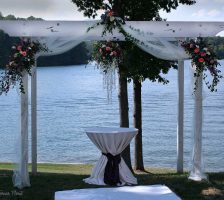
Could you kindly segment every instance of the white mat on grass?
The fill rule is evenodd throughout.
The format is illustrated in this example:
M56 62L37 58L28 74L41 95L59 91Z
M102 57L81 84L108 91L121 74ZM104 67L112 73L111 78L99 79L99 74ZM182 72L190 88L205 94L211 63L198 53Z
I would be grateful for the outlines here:
M55 193L55 200L181 200L180 198L167 187L163 185L152 185L148 186L129 186L110 188L106 188L84 189L78 189L66 191L60 191Z

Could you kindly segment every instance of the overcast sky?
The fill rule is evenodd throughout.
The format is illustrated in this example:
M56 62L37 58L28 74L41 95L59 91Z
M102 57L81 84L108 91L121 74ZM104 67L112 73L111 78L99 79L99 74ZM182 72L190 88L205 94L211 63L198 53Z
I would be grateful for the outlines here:
M83 17L82 13L78 13L76 6L69 0L0 0L0 11L4 16L9 14L13 14L17 17L26 17L31 16L39 17L43 18L47 20L82 20L87 19ZM177 10L173 10L172 12L168 14L161 11L161 16L166 19L170 21L224 21L224 0L195 0L198 2L192 6L180 6Z

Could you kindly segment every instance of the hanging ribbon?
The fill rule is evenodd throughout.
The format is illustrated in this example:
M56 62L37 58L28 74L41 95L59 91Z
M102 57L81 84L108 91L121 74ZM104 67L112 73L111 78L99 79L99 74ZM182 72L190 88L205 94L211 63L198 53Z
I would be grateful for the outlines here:
M119 183L120 185L121 183L119 176L119 163L121 162L121 158L120 154L113 156L112 154L108 153L101 153L106 156L108 160L105 168L104 179L104 183L110 185L115 186Z

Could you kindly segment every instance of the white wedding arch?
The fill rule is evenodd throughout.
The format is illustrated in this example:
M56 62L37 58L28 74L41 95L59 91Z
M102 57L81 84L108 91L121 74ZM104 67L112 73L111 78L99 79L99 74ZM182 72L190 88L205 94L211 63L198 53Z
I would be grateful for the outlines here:
M176 42L178 39L202 37L213 37L224 30L224 22L175 22L159 21L155 22L151 21L128 21L122 27L124 30L138 40L143 41L145 45L137 45L147 52L159 58L169 60L174 60L178 61L178 107L177 130L177 172L183 172L183 141L184 119L184 60L189 58L182 47ZM55 55L63 53L67 51L83 41L116 40L125 40L124 36L120 34L116 28L113 33L103 37L101 35L104 26L98 26L88 32L86 30L98 21L14 21L0 20L0 29L13 37L29 37L33 40L38 40L46 44L50 52L43 52L38 54L36 58L40 56ZM18 165L14 173L14 187L22 188L30 185L28 169L28 74L24 74L23 81L24 82L25 94L21 94L21 124L19 148ZM189 178L193 180L202 180L206 177L202 169L202 101L202 76L198 80L198 86L194 95L194 99L193 134L194 138L192 161L192 167ZM32 164L32 172L37 173L37 106L36 67L34 65L31 80L31 108Z

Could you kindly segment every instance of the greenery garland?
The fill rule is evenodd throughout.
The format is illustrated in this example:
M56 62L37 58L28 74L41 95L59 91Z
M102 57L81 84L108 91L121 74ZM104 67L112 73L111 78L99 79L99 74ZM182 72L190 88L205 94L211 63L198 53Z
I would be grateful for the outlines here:
M143 44L145 43L135 38L124 30L122 26L123 24L124 26L125 22L124 20L120 18L115 16L114 12L111 10L109 10L104 13L106 14L102 14L101 17L101 21L92 26L87 29L87 33L88 32L98 26L103 25L102 37L107 35L107 33L113 34L113 30L117 28L118 28L118 31L124 36L126 41L129 41L136 44L139 44L147 46L147 45ZM130 26L131 29L137 31L132 27Z
M21 39L21 41L17 44L13 46L12 46L10 59L8 64L6 66L4 72L1 73L0 80L0 95L4 94L3 93L7 94L9 92L10 88L15 86L18 82L20 87L19 88L21 93L25 93L22 79L23 77L23 73L25 72L31 75L31 71L32 67L35 63L35 56L38 52L43 51L47 51L47 48L43 45L37 41L32 41L29 39Z
M221 72L217 67L221 64L217 60L215 53L208 46L203 39L199 37L195 40L181 42L182 47L184 48L187 53L191 56L192 62L196 67L196 70L194 74L195 77L199 77L203 73L203 78L208 88L211 92L217 91L216 87L222 77ZM104 36L108 33L113 34L113 30L117 27L119 31L125 38L125 40L133 43L137 45L143 45L147 47L149 46L142 41L135 38L130 34L125 31L122 26L126 22L120 18L115 16L113 11L110 10L105 12L101 17L102 20L93 26L88 28L87 32L99 25L104 25L104 30L103 28L102 36ZM100 58L97 53L100 49L100 46L106 43L100 42L98 46L95 47L92 59L96 61L102 68L107 69L111 64L111 58L107 57L104 59ZM207 76L206 72L208 70L213 79L212 82L206 81ZM140 30L133 27L129 26L131 30L135 31L140 33ZM196 90L197 84L196 80L194 90ZM107 70L103 71L106 73ZM149 34L151 33L146 33Z
M91 61L95 61L97 62L97 66L101 68L104 73L107 73L110 67L117 67L119 63L121 63L123 58L123 54L122 50L117 41L101 41L103 42L98 42L94 44L93 52ZM126 24L124 20L120 18L115 16L114 12L111 10L107 10L104 15L103 13L101 16L101 21L92 26L87 29L87 33L88 32L96 27L100 25L103 25L102 37L107 35L107 33L112 34L114 29L118 28L119 32L124 36L126 41L129 41L136 44L140 44L143 45L144 43L138 40L124 30L122 26L122 25Z
M216 87L222 77L221 72L217 67L221 64L217 61L217 57L213 50L209 47L203 39L199 37L194 40L192 39L188 41L183 41L181 44L185 51L190 55L192 60L192 64L196 67L196 70L194 74L194 77L198 77L202 75L208 88L211 92L217 91ZM211 84L210 81L206 81L207 76L206 71L208 71L212 77L213 78ZM196 86L197 82L196 80L194 90L196 89L197 85Z

